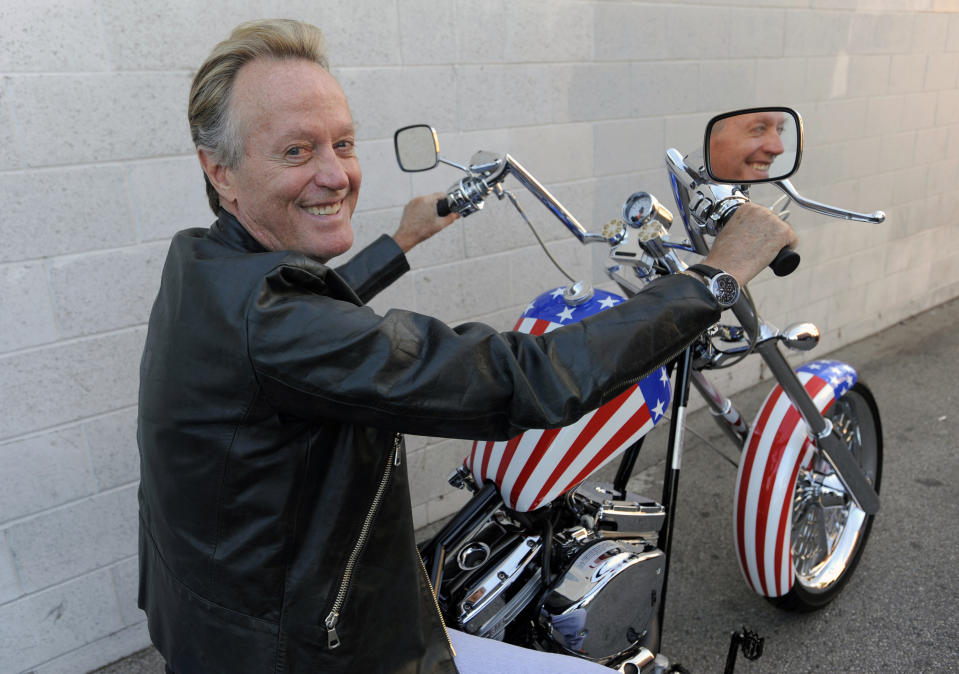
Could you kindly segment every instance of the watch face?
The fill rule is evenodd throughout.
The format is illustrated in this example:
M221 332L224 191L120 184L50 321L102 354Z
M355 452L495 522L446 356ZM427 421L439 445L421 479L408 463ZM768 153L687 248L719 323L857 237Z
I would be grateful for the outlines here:
M714 294L717 301L721 306L728 307L735 303L738 298L739 292L739 288L738 283L733 276L727 273L722 273L713 277L713 284Z

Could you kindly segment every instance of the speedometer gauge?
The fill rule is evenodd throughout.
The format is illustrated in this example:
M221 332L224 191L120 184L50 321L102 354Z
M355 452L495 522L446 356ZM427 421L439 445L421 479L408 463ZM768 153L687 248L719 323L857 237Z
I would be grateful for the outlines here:
M640 191L630 195L626 200L623 207L623 220L629 227L640 228L653 221L668 229L672 222L672 214L660 204L656 198L649 193Z
M623 206L623 219L626 224L635 227L641 226L649 217L653 209L653 203L654 199L652 195L646 192L636 192L628 197Z

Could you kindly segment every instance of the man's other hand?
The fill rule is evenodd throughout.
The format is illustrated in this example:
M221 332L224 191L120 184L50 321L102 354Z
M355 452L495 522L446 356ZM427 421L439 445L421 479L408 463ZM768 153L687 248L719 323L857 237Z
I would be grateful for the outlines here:
M446 197L445 193L438 192L431 194L415 197L405 206L402 216L400 225L393 237L404 253L409 252L413 247L437 233L449 225L460 216L456 213L452 213L446 216L441 217L437 215L436 206L438 200Z

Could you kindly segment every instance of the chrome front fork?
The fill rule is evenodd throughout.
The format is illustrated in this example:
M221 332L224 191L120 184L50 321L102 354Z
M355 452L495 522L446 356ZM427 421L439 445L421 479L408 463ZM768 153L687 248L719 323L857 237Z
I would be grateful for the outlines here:
M700 371L692 371L691 376L691 383L705 400L711 413L720 427L737 447L741 447L745 442L749 432L749 427L738 410L734 406L731 400L718 391L706 378Z
M807 425L810 435L858 507L871 516L880 510L878 495L843 442L834 432L830 421L824 418L794 371L778 347L778 337L767 333L748 300L742 296L732 309L740 323L749 332L752 326L759 325L759 335L750 334L750 339L757 343L756 349L789 399L800 414ZM697 370L691 373L691 382L703 397L719 425L736 446L743 447L749 433L749 428L729 399L724 396Z
M773 376L804 420L815 443L832 467L857 506L871 516L879 511L879 496L842 441L833 431L831 422L825 419L779 348L776 339L759 339L756 349L769 368ZM742 295L732 309L743 327L748 331L750 327L757 324L757 317L753 308Z

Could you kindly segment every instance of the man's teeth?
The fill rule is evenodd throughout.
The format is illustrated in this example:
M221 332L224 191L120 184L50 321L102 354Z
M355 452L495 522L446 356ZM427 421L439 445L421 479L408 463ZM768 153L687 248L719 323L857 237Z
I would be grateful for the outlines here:
M341 202L336 202L338 203L322 206L317 206L307 207L305 210L310 213L317 216L335 214L340 210Z
M766 171L770 168L771 164L769 163L753 163L752 168L758 171Z

